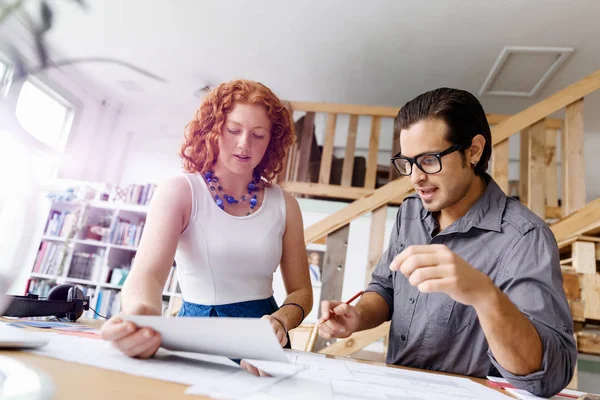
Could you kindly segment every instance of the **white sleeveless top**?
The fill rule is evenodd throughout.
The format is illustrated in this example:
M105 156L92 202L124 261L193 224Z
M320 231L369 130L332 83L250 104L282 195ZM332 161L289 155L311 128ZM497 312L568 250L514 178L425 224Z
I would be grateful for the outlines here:
M273 294L272 282L274 273L280 262L282 253L282 242L286 221L286 210L283 192L279 186L266 187L262 206L249 216L233 216L220 209L215 202L212 194L199 173L184 173L192 190L192 208L188 225L180 237L175 258L177 265L176 269L182 292L183 299L188 302L206 305L218 305L270 298Z

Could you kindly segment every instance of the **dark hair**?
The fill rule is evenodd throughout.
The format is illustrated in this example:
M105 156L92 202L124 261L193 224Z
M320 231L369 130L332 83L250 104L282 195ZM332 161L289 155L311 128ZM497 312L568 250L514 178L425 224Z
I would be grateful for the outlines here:
M423 120L436 118L445 122L448 128L447 139L454 145L468 145L476 135L481 134L486 139L482 155L475 168L475 174L483 175L487 169L492 150L491 131L483 108L477 98L467 91L449 88L439 88L422 94L407 103L402 107L394 121L394 133L398 137L401 131ZM460 150L464 160L464 150Z

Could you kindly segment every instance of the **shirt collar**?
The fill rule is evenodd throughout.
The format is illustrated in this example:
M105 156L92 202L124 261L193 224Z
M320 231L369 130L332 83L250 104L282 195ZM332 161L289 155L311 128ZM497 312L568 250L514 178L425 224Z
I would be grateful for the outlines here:
M466 232L473 227L490 231L500 232L502 220L506 204L506 196L490 175L486 174L483 177L487 185L483 194L467 212L466 214L446 229L443 233ZM437 224L431 212L425 209L421 204L421 220L432 226ZM418 196L418 193L412 196Z

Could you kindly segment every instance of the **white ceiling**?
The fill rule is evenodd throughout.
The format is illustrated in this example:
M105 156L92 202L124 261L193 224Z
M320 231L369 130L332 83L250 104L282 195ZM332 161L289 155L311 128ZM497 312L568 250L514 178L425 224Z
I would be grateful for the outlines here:
M536 98L496 97L484 96L480 98L487 112L514 113L600 68L600 0L511 0L507 1L453 0L416 1L412 0L302 0L298 1L264 0L195 1L191 0L88 0L88 11L81 10L74 2L55 1L56 23L48 37L49 43L62 58L108 57L124 61L164 78L166 82L158 82L121 66L102 63L78 64L77 69L106 93L130 107L198 104L193 92L205 86L236 78L246 78L262 81L284 99L395 106L399 107L419 93L441 86L457 87L477 93L501 50L505 45L571 47L576 50ZM596 108L596 113L586 113L586 122L600 129L600 93L590 97L585 109ZM125 91L119 81L142 91Z

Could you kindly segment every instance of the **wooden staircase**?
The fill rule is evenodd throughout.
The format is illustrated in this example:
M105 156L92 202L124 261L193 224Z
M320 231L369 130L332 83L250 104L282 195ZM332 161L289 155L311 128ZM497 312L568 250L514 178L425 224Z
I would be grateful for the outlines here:
M492 176L507 194L512 187L508 177L509 149L507 139L520 132L521 148L520 166L521 178L516 189L520 200L537 214L551 222L551 228L561 248L561 262L564 266L565 288L571 303L574 319L577 323L577 335L581 351L600 354L600 336L591 338L583 329L592 323L600 320L600 276L596 273L600 256L600 198L585 205L585 183L583 154L584 138L583 112L584 97L600 88L600 70L515 115L487 115L492 129ZM383 251L386 210L389 204L398 204L413 191L409 179L397 177L392 167L389 171L389 184L375 188L382 118L394 118L398 112L397 108L297 102L287 103L291 111L303 111L307 117L298 141L288 154L286 168L278 177L279 185L298 196L316 196L354 200L343 208L304 230L306 243L326 240L328 248L323 276L322 298L340 300L345 254L342 244L347 243L349 222L371 212L371 236L369 241L368 264L365 282L370 281L370 275ZM359 119L371 118L368 156L364 187L350 186ZM315 349L319 352L349 355L363 347L387 335L387 327L383 325L370 331L360 332L345 340L336 342L327 347L326 343L317 341ZM313 138L312 131L317 113L326 113L325 133L318 182L305 182L298 179L307 176L302 172L306 167ZM346 143L341 185L333 185L329 183L337 122L340 115L348 118L348 139ZM561 166L556 163L557 141L559 137L562 145ZM549 118L553 113L565 109L565 119ZM392 154L397 153L398 137L393 137ZM558 178L562 178L562 192L558 193ZM338 248L337 255L328 250ZM590 256L592 246L594 255Z

